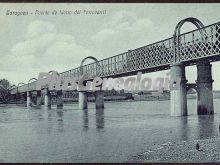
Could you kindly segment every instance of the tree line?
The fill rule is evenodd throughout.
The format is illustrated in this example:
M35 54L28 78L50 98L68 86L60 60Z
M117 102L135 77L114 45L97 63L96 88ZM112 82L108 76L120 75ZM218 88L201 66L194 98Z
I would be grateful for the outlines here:
M0 79L0 104L8 103L10 94L10 89L12 85L11 84L8 80L3 78L4 79Z

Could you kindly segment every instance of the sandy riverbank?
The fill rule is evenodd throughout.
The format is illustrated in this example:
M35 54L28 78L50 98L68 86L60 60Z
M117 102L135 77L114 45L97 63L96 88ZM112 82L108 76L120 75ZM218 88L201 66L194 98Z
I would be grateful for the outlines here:
M200 140L187 141L183 141L175 143L173 142L169 142L162 144L158 145L154 145L146 150L145 152L138 154L130 159L129 162L172 162L176 163L182 162L180 163L193 162L220 162L220 137L214 137L212 138ZM199 152L196 148L196 144L199 143L200 148Z

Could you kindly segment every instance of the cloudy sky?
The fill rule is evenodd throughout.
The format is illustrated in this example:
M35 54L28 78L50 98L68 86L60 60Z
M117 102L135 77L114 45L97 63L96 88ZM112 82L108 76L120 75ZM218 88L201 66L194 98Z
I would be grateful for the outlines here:
M199 19L206 25L220 21L220 4L0 4L0 44L0 78L5 78L16 84L20 82L26 83L32 77L38 77L38 72L47 72L52 69L61 72L77 67L83 58L90 55L94 56L98 59L102 59L108 57L125 52L129 50L155 42L172 36L176 24L182 19L189 17L195 17ZM83 14L77 15L35 15L36 10L42 11L65 10L106 10L106 14L102 15L87 15ZM220 62L215 62L213 66L214 89L220 89ZM194 82L197 76L195 67L187 67L186 71L189 82ZM15 11L25 11L32 12L32 15L24 16L12 16L6 15L6 10ZM190 23L183 26L182 32L195 29ZM147 74L147 76L163 76L166 72L159 72L157 73Z

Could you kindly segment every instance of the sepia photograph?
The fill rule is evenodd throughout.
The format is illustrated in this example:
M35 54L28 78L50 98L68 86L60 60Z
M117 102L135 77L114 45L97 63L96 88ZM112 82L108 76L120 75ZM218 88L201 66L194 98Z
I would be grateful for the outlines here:
M5 163L167 163L220 163L220 11L220 3L214 3L50 3L7 3L0 2L0 134L0 164Z

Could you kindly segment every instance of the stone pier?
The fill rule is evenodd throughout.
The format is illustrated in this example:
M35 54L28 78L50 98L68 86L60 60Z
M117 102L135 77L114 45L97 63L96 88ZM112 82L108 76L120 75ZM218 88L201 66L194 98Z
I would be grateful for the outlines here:
M187 81L185 75L185 67L183 64L179 63L177 64L175 64L171 65L171 83L170 81L171 89L171 101L170 99L171 107L171 116L186 116L187 114L187 98L186 83Z
M88 108L87 101L87 92L85 91L79 91L79 100L78 101L79 105L79 109L87 109Z
M39 106L41 105L41 91L37 91L37 103L36 101L38 107Z
M96 91L96 97L95 95L96 99L95 98L96 102L96 108L99 109L103 109L104 107L104 95L103 91Z
M32 105L32 100L31 95L31 91L27 91L27 107L33 106Z
M44 104L45 107L51 107L51 96L49 91L48 88L46 88L44 89L45 93Z
M58 90L60 91L57 91L57 108L63 108L63 103L62 90Z
M214 114L213 101L213 97L212 82L213 84L212 75L212 66L209 61L202 61L197 64L197 80L198 94L197 109L198 115L207 115Z

